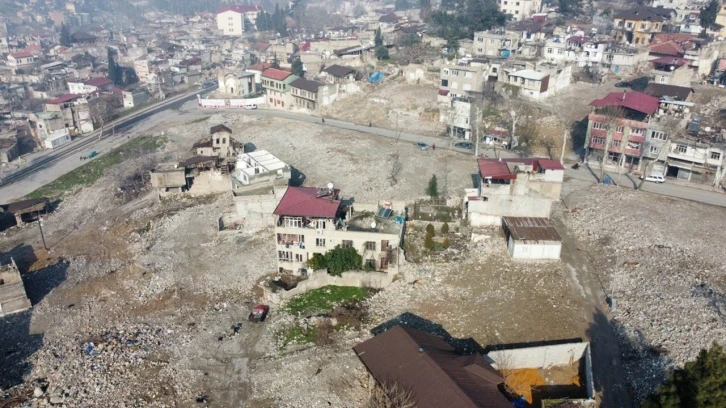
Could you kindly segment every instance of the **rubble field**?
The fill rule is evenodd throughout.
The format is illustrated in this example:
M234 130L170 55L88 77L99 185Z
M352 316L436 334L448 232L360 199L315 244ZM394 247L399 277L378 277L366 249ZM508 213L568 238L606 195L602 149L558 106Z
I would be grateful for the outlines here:
M569 210L563 215L567 224L587 247L596 268L600 273L613 306L611 313L620 339L623 362L627 371L630 390L639 400L649 394L663 379L667 371L695 359L702 348L708 348L713 341L726 343L726 321L723 312L726 302L726 256L721 244L726 236L726 209L645 193L599 185L595 185L583 191L574 193L567 198Z

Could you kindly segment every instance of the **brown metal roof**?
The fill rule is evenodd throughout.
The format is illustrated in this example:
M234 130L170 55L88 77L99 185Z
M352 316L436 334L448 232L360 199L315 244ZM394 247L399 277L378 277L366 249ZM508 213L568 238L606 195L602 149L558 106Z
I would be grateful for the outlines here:
M34 199L29 199L15 202L0 206L1 210L16 214L21 214L30 211L39 211L43 209L49 202L49 198L45 197Z
M220 125L216 125L210 128L210 134L212 134L216 133L220 131L224 131L231 134L232 133L231 129L224 125L222 124L218 124Z
M460 355L441 337L406 327L397 326L354 347L355 352L366 367L379 383L394 382L411 391L417 408L435 408L446 407L469 408L511 408L511 404L499 390L498 386L503 382L503 378L484 360L480 354Z
M529 217L502 217L505 225L514 240L545 241L562 241L561 237L551 221L547 218Z

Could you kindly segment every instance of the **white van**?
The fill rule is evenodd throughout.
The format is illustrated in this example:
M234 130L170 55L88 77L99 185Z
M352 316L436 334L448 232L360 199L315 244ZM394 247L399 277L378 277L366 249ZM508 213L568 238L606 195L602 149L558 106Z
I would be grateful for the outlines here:
M645 181L653 182L658 183L664 183L665 181L665 177L661 175L654 175L652 174L646 177L645 176Z

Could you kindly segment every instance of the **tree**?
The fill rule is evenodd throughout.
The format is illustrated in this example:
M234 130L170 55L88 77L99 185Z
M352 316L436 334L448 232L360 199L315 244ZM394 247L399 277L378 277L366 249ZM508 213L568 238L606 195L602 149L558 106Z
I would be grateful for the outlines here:
M425 22L429 22L430 20L432 9L431 0L420 0L419 4L420 12L419 12L421 19Z
M449 232L449 227L448 223L445 222L442 226L441 228L441 232L443 235L447 235Z
M378 60L388 60L390 57L388 49L385 46L381 45L375 48L375 55Z
M303 64L300 59L301 58L297 58L293 61L292 66L292 73L297 76L301 78L304 77L305 72L303 68Z
M381 30L379 27L376 31L375 29L374 43L375 47L378 47L383 45L383 39L382 35Z
M442 246L446 249L448 249L450 246L450 241L448 237L445 237L442 243Z
M344 248L338 245L334 249L329 251L324 255L316 253L309 259L307 263L310 268L314 270L318 270L327 269L328 273L333 276L341 276L343 272L354 270L360 270L362 266L362 258L354 247Z
M662 385L642 404L642 408L678 408L682 407L697 408L707 408L723 406L723 402L726 398L726 354L721 346L714 342L709 350L702 349L696 360L685 364L684 368L673 371Z
M426 194L428 195L433 199L438 198L439 195L436 175L432 175L431 179L430 179L426 190Z
M720 8L720 4L719 0L710 0L706 6L707 7L702 8L699 15L700 24L704 29L712 27L715 24L716 18Z
M449 38L447 41L446 46L448 53L449 57L453 57L457 54L459 47L459 40L455 38Z
M435 233L435 227L431 224L429 223L426 227L426 234L431 236L433 237Z
M115 53L112 48L108 47L107 50L107 61L108 67L107 65L108 78L116 84L116 80L115 76L117 72L115 60Z
M428 250L433 250L434 246L434 243L433 238L431 235L427 234L425 237L424 243L424 247Z
M376 384L371 393L369 401L363 408L415 408L416 404L413 398L413 393L397 383L386 382L381 384Z
M279 61L276 55L276 53L274 53L273 56L273 62L271 63L271 67L274 68L279 69L280 67Z
M60 44L63 46L68 47L72 46L72 40L71 35L67 26L66 26L63 22L61 26L60 37Z
M575 15L581 12L582 8L582 0L558 0L559 7L560 9L560 13L567 15Z

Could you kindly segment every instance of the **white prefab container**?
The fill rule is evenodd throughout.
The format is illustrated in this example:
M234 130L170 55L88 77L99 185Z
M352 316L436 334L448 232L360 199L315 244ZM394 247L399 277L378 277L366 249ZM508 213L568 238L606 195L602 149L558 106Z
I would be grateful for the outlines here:
M550 220L546 218L526 217L502 217L503 227L507 241L507 246L512 258L516 259L531 260L555 260L560 259L561 249L561 237Z
M561 247L561 242L551 241L537 241L515 240L510 235L507 246L513 259L530 259L535 260L560 259Z

